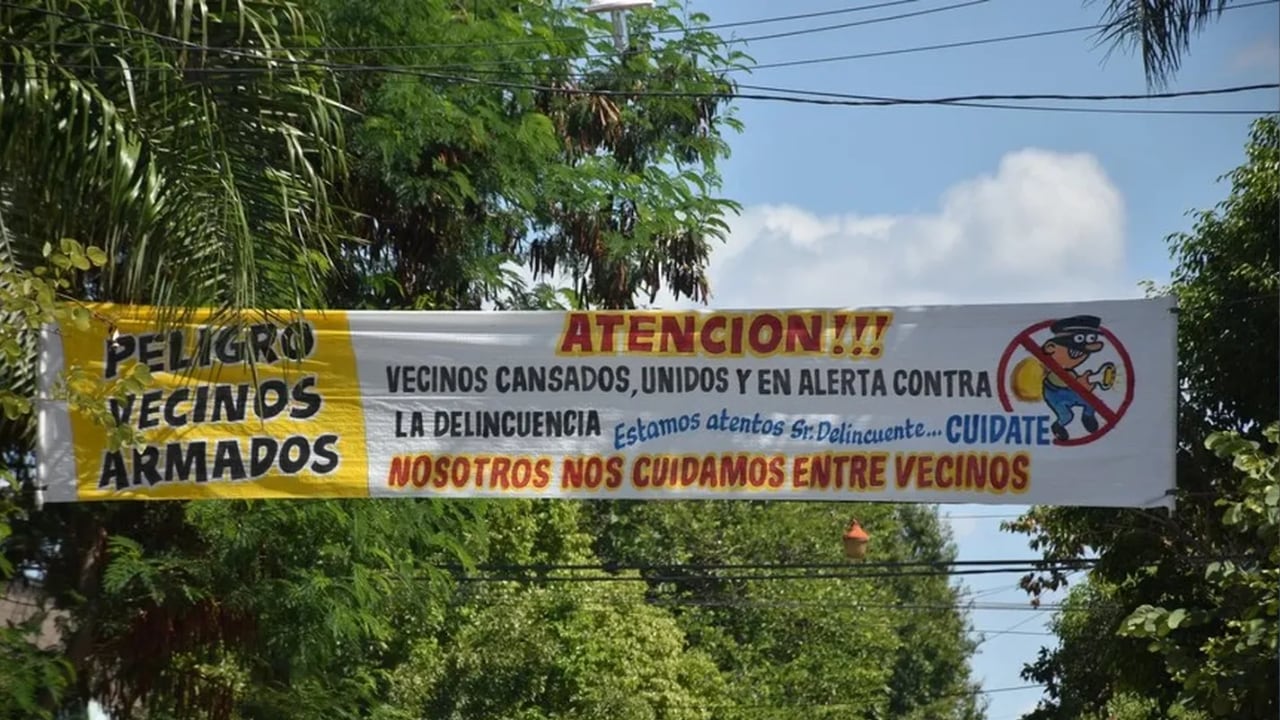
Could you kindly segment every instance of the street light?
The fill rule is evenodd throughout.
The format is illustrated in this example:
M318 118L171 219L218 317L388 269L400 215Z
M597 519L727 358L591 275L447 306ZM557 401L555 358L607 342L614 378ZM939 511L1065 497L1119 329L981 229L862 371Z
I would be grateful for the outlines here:
M619 52L624 52L628 45L628 37L625 13L638 8L654 6L653 0L590 0L589 5L584 11L590 14L610 12L613 25L613 36L615 47Z
M865 558L867 548L870 538L868 534L862 528L858 520L854 519L846 532L843 536L843 543L846 556L851 559L858 560Z

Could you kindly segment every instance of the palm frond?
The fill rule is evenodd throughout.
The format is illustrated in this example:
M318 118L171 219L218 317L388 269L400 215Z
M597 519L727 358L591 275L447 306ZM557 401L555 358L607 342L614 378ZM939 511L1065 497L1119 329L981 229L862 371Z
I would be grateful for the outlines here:
M1189 48L1191 39L1228 6L1227 0L1107 0L1098 41L1110 44L1109 51L1122 47L1137 48L1141 55L1148 85L1162 88L1181 66L1182 58Z

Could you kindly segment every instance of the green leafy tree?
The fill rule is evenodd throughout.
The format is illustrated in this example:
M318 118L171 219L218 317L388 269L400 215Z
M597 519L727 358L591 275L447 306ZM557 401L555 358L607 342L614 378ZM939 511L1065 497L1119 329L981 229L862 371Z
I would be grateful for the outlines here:
M363 696L336 667L332 636L348 649L382 637L386 628L367 619L386 607L366 576L315 596L328 604L304 625L279 622L268 600L294 597L317 585L315 556L289 555L262 570L251 553L232 554L231 533L215 532L205 514L181 505L36 507L32 456L35 329L51 320L80 323L87 319L81 300L148 303L177 311L194 306L234 309L321 304L324 276L341 235L330 190L342 166L342 120L329 75L312 66L287 61L319 39L300 7L278 0L244 0L214 7L177 3L143 5L102 0L0 5L0 284L7 325L2 339L5 423L0 429L0 457L9 483L0 491L14 533L2 543L6 564L38 578L41 591L68 618L58 663L74 670L74 685L36 655L22 651L25 639L7 631L0 675L15 683L13 696L25 712L82 711L89 698L103 699L120 719L136 713L223 717L272 693L310 699L305 686L347 683L330 691L355 706ZM317 528L330 524L335 513L357 526L386 511L329 504L298 507ZM250 506L222 521L251 528L255 521L277 526L262 548L285 544L290 527L271 510ZM90 409L103 414L106 388L80 385L73 370L65 386L88 395ZM346 564L353 574L383 568L382 559L365 556Z
M840 536L855 511L873 535L875 560L943 563L954 559L954 548L936 515L921 507L849 506L844 504L719 501L679 501L668 503L619 502L593 504L592 532L599 556L607 562L652 566L650 585L669 602L694 647L708 653L729 679L730 694L743 705L770 709L771 718L847 717L851 714L889 718L974 718L981 713L967 663L974 647L967 635L968 625L958 605L961 596L945 577L908 576L834 579L768 577L779 573L794 575L794 570L734 572L713 569L720 564L842 563ZM725 717L753 717L751 709Z
M1206 708L1216 716L1269 718L1280 712L1280 699L1277 695L1277 638L1280 633L1276 610L1280 607L1280 423L1272 423L1264 433L1268 447L1241 437L1237 432L1214 433L1206 445L1219 456L1229 460L1242 477L1236 493L1215 503L1222 511L1222 526L1238 537L1242 546L1257 548L1242 559L1210 562L1205 572L1201 602L1186 606L1141 605L1124 621L1121 634L1150 641L1150 649L1162 657L1166 670L1179 688L1179 702L1185 706Z
M677 297L707 298L706 259L727 229L724 216L738 205L715 194L719 187L718 161L729 153L723 132L739 127L727 95L734 90L723 71L744 65L745 58L703 26L708 18L697 13L684 20L678 3L669 0L630 15L632 44L625 53L614 52L605 20L549 0L523 3L379 0L325 0L331 43L351 49L332 53L333 61L349 68L396 67L397 71L340 72L345 101L361 114L350 131L353 173L341 189L360 217L353 233L369 241L345 247L333 299L342 306L474 309L489 301L507 307L522 284L512 268L522 266L530 276L565 276L579 304L627 307L664 287Z
M1280 256L1274 239L1280 235L1280 127L1275 116L1256 121L1246 150L1247 161L1229 175L1231 193L1217 208L1197 214L1193 230L1170 236L1177 265L1166 291L1178 297L1178 393L1177 512L1039 507L1008 527L1027 534L1048 559L1077 558L1092 550L1099 558L1088 585L1073 591L1082 616L1062 623L1061 647L1044 652L1023 674L1050 686L1050 700L1029 717L1040 719L1078 717L1081 712L1102 712L1113 699L1129 693L1165 713L1175 707L1216 716L1265 717L1275 715L1279 682L1275 663L1252 664L1251 657L1267 650L1257 632L1275 622L1273 601L1256 584L1275 581L1260 568L1274 567L1275 528L1251 523L1249 532L1240 532L1235 524L1255 509L1266 509L1268 497L1248 468L1215 450L1241 451L1241 442L1262 443L1280 393L1280 337L1258 329L1280 327ZM1032 592L1062 584L1060 575L1026 577L1023 584ZM1203 557L1231 558L1232 564L1207 565ZM1224 442L1218 432L1238 433L1239 441ZM1206 684L1222 683L1220 691L1209 691ZM1159 633L1175 636L1165 644ZM1218 502L1229 503L1226 515Z
M118 718L407 718L448 716L682 718L756 715L741 705L777 706L796 718L815 704L833 718L855 708L879 717L970 718L977 713L960 613L905 614L892 609L905 599L950 606L956 598L944 579L889 578L880 583L690 580L477 588L440 572L456 562L586 562L659 557L759 561L839 556L829 534L844 523L832 507L679 504L602 529L598 508L569 503L444 503L420 501L162 503L34 508L31 446L34 328L54 311L80 323L76 300L106 300L185 308L342 307L427 308L628 306L661 288L698 300L706 298L705 263L735 204L717 196L725 130L736 128L722 71L745 63L693 14L685 20L670 1L633 16L633 46L615 54L603 21L541 2L393 2L241 0L214 7L174 2L148 6L106 0L0 5L0 197L5 313L32 311L15 340L20 361L5 364L3 452L14 533L2 546L7 563L39 575L44 593L69 617L62 657L33 654L19 635L5 633L0 677L13 678L21 712L75 711L97 698ZM887 557L949 557L936 518L867 509ZM66 383L100 410L107 389ZM34 280L47 244L52 294ZM522 265L537 279L529 288L511 268ZM726 545L719 536L730 527L747 529ZM555 274L570 277L571 289L546 284ZM674 592L675 604L646 599Z
M577 718L689 719L718 717L716 709L727 701L723 679L714 663L703 653L690 647L678 623L666 609L647 603L645 582L638 576L618 576L618 582L589 581L598 571L548 571L541 582L463 582L458 585L436 634L418 641L409 660L396 672L382 718L449 718L504 717L538 720ZM481 544L473 547L477 560L491 566L576 565L597 563L583 520L584 504L559 501L506 501L485 504L486 532Z

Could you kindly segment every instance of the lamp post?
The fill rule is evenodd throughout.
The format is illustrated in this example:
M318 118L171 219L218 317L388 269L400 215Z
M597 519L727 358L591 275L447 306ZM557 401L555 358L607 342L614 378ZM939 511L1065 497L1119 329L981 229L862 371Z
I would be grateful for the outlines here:
M590 0L589 4L585 11L590 14L610 12L613 25L613 36L615 47L619 52L624 52L628 45L628 35L626 21L626 12L643 7L653 7L653 0Z
M870 537L862 528L858 520L854 519L848 529L843 536L844 551L847 557L856 560L860 560L865 558L867 547Z

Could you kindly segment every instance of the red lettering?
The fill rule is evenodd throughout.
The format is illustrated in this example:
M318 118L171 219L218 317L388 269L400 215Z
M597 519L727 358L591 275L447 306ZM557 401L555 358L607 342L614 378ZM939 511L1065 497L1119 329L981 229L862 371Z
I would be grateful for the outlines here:
M564 354L585 353L594 353L592 333L591 318L587 313L570 313L566 321L566 328L563 332L559 352Z

